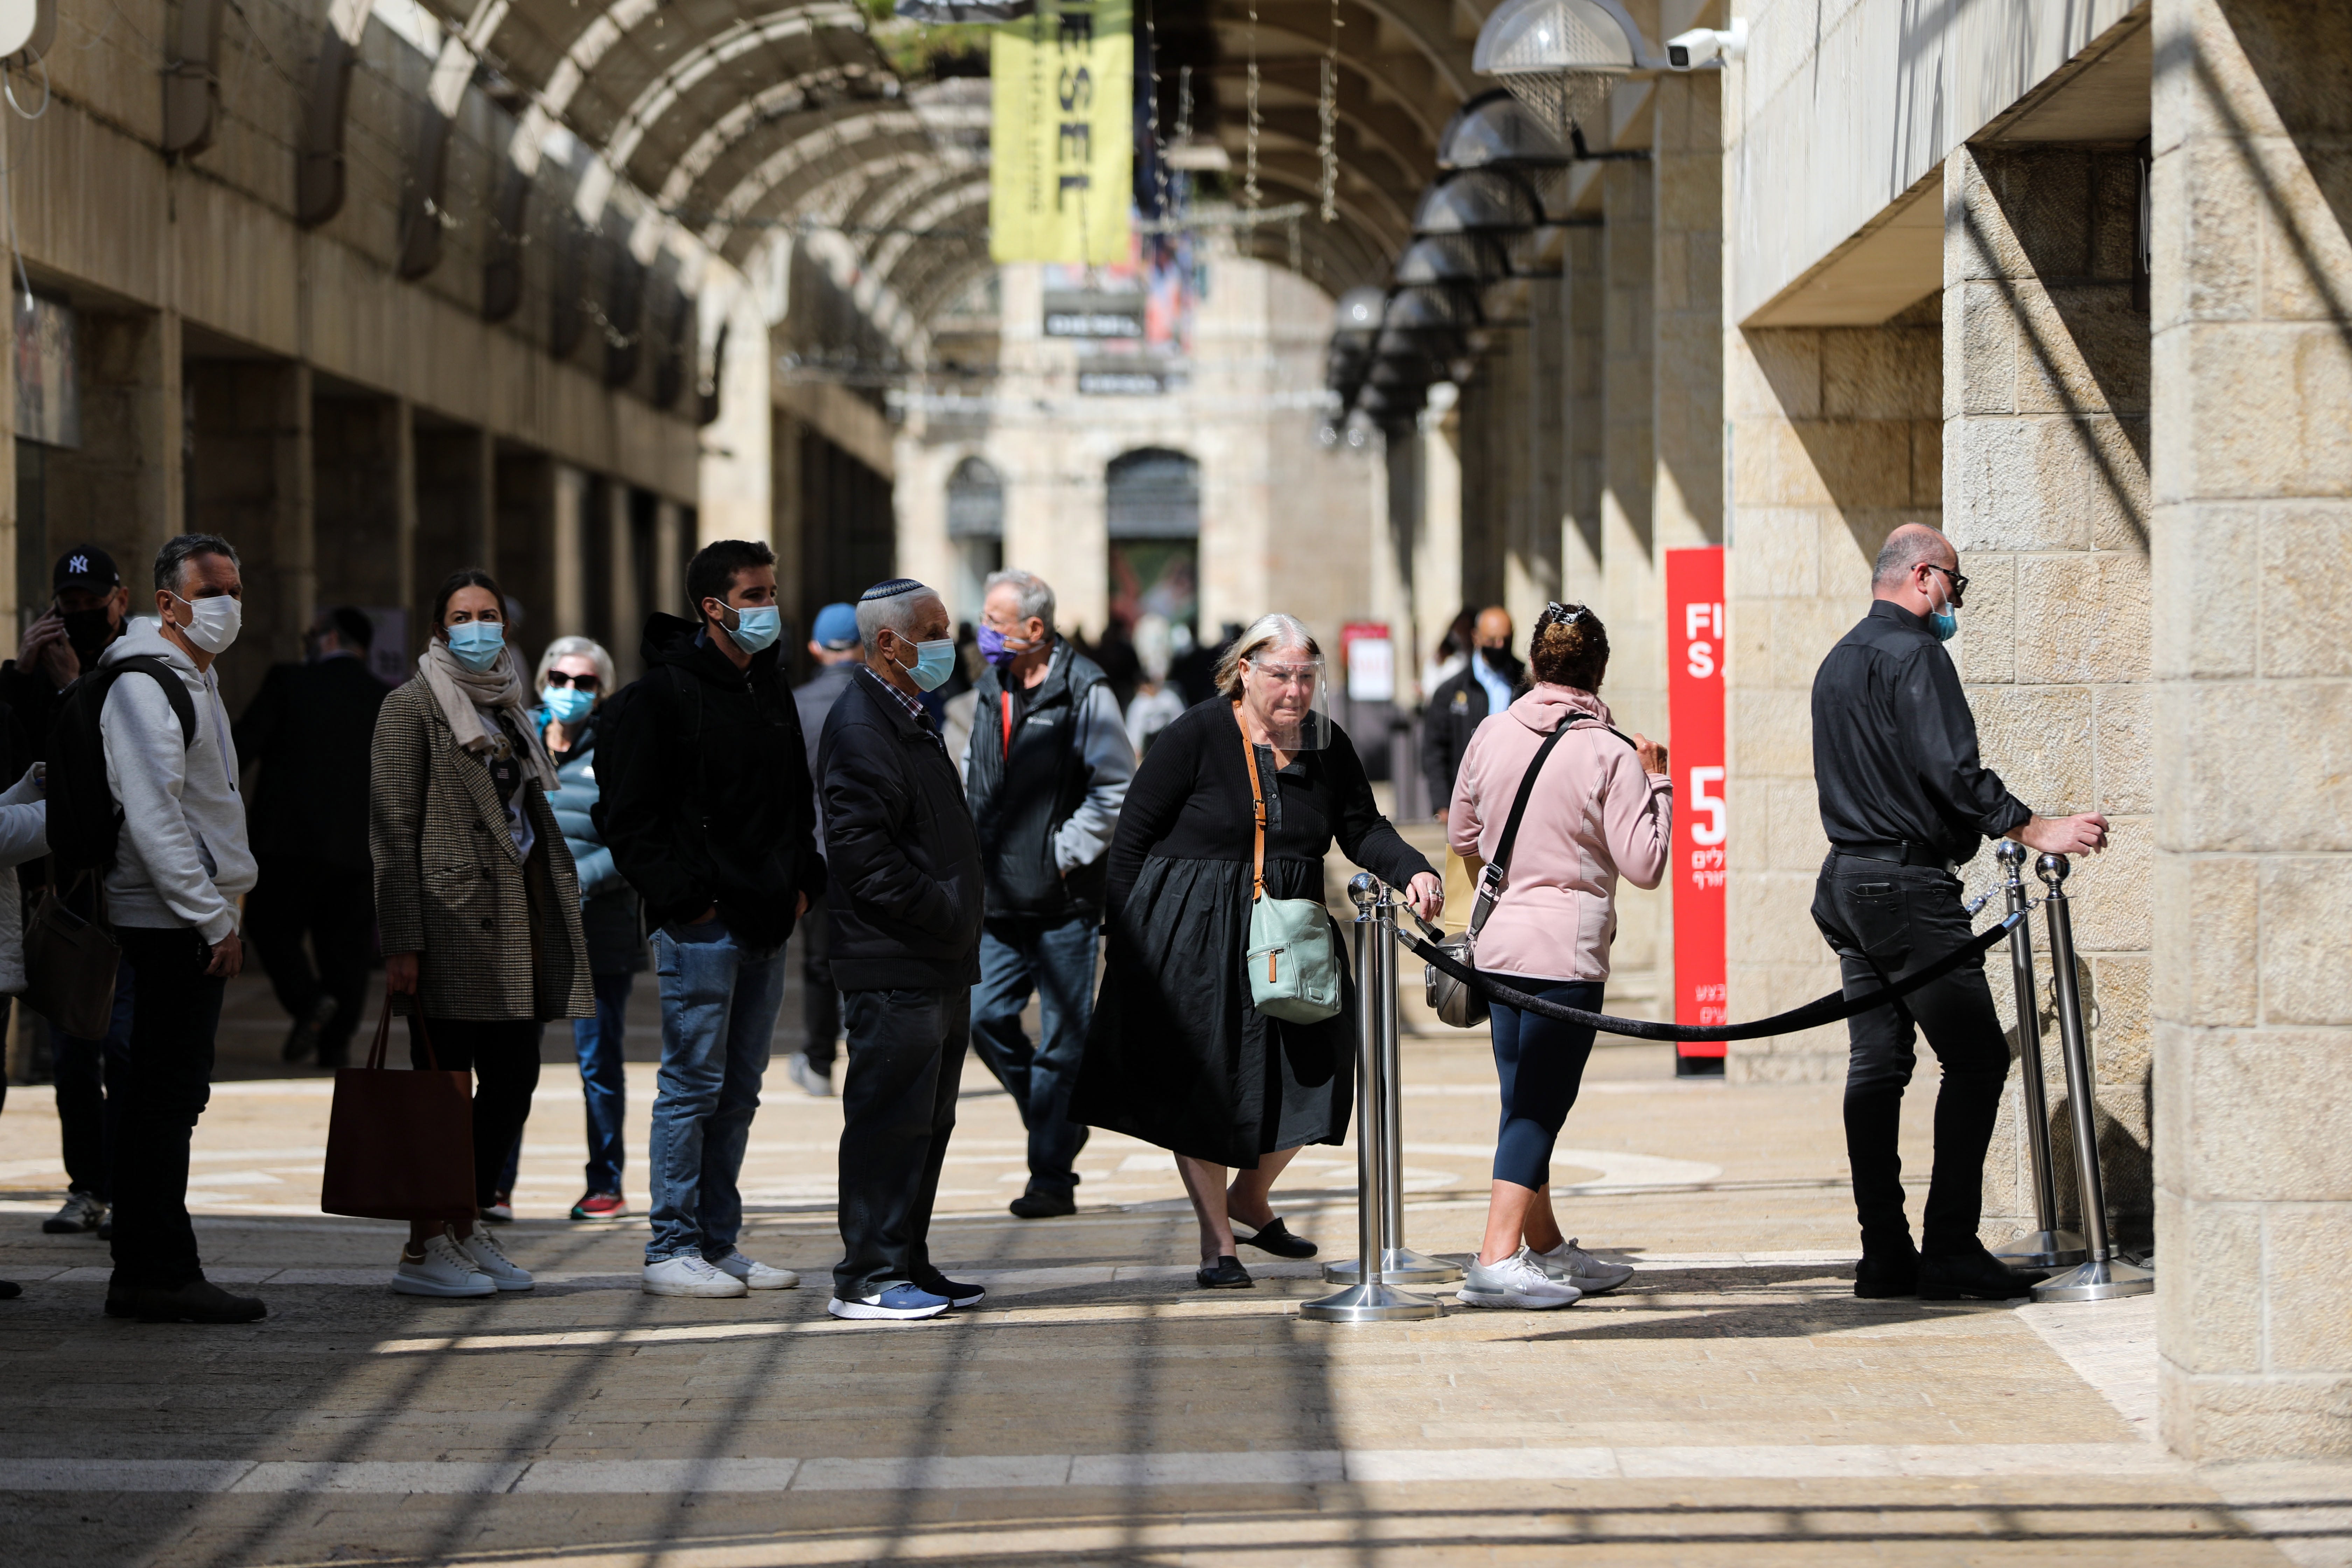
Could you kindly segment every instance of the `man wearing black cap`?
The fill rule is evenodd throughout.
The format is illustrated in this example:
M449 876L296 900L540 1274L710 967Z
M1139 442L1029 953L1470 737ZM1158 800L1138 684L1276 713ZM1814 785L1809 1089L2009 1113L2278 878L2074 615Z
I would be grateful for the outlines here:
M68 550L54 564L52 606L26 630L16 659L0 663L0 703L5 703L5 759L0 759L0 773L12 782L34 761L44 759L65 686L97 667L100 654L124 633L130 595L107 552L87 544ZM79 1039L50 1025L52 1070L68 1192L63 1206L42 1225L47 1234L97 1233L110 1237L111 1166L119 1134L132 1018L132 976L128 964L121 966L114 1008L104 1039Z
M891 579L866 590L855 613L866 659L828 715L819 742L818 788L825 820L832 974L841 992L849 1053L844 1082L838 1217L846 1256L835 1268L831 1314L854 1320L918 1320L980 1300L981 1289L947 1279L929 1260L927 1237L970 1037L971 987L978 980L984 875L978 838L959 773L920 699L944 683L956 658L948 615L937 592L912 579Z
M93 546L77 546L59 557L53 570L53 605L26 629L16 658L0 664L0 700L7 703L33 745L29 755L16 760L17 769L46 757L48 735L62 704L61 691L81 674L97 667L100 653L124 633L129 594L110 554Z

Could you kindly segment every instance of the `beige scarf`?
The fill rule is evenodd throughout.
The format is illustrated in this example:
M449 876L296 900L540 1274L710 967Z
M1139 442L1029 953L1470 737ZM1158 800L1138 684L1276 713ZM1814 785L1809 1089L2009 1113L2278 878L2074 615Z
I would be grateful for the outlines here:
M560 787L557 773L526 712L526 689L512 648L502 649L500 658L488 670L477 673L458 662L441 640L433 637L418 661L417 674L438 703L457 743L470 752L490 758L503 757L515 750L514 736L521 737L521 757L527 773L551 793ZM511 714L511 726L496 721L501 712Z

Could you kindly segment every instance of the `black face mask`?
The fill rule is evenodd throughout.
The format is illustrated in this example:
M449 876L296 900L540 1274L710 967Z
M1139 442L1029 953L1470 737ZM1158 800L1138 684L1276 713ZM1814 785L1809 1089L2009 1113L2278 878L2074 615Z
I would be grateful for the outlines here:
M93 667L101 651L116 638L118 631L107 608L60 612L60 619L68 642L85 668Z

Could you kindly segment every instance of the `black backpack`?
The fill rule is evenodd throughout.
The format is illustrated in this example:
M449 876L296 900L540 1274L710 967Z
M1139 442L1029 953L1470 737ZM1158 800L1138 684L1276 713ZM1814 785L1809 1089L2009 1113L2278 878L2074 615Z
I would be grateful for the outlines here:
M184 748L192 747L198 727L194 703L178 672L157 657L134 655L82 676L68 687L49 741L47 767L47 837L58 884L83 871L105 872L115 864L123 814L109 787L100 724L101 712L115 679L133 671L154 679L163 689L181 726Z

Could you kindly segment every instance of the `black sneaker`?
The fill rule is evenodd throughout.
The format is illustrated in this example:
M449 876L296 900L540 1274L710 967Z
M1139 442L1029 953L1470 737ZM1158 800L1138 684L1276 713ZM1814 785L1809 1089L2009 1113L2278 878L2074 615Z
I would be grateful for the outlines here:
M986 1295L984 1288L976 1284L954 1281L935 1271L930 1276L917 1282L919 1289L929 1294L947 1298L953 1308L963 1308L978 1305Z
M1283 1220L1277 1216L1248 1236L1236 1235L1241 1243L1281 1258L1297 1259L1315 1257L1318 1251L1316 1244L1289 1233Z
M281 1048L281 1059L289 1065L310 1059L317 1050L321 1031L333 1018L337 1007L331 997L322 997L314 1004L309 1016L295 1020Z
M1067 1216L1076 1214L1075 1199L1071 1194L1045 1193L1033 1191L1025 1193L1008 1205L1013 1215L1025 1219Z
M2011 1270L1979 1246L1973 1254L1921 1256L1917 1266L1917 1295L1924 1300L2000 1300L2029 1297L2032 1284L2047 1277L2046 1269Z
M1910 1297L1919 1293L1920 1259L1916 1253L1908 1252L1864 1255L1855 1266L1854 1297L1864 1299L1884 1299Z
M137 1293L137 1315L142 1322L245 1323L266 1317L266 1305L260 1299L235 1296L208 1280L199 1279L171 1289L145 1289Z
M0 1300L15 1300L22 1295L22 1286L15 1281L0 1280Z

